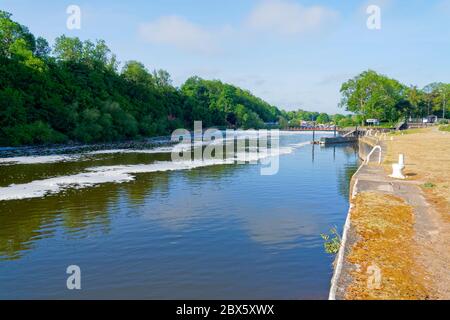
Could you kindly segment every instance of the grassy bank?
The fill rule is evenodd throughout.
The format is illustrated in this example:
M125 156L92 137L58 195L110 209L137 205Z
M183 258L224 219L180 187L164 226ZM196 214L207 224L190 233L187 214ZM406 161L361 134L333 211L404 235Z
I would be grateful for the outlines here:
M350 235L352 239L346 259L347 277L349 283L346 287L344 299L448 299L450 295L450 275L447 268L450 263L450 170L450 134L436 127L409 130L392 135L392 139L380 141L386 146L383 165L370 164L363 169L358 177L359 193L352 200ZM399 154L405 154L405 180L392 179L388 177L392 170L392 163L398 162ZM377 271L380 276L378 284L376 280Z
M450 134L447 133L450 126L443 126L438 131L436 127L432 128L407 130L406 134L395 137L393 141L387 141L387 154L385 158L386 172L390 172L392 163L397 162L399 154L404 154L406 163L405 172L409 180L420 181L421 186L430 204L441 214L443 218L450 222L449 211L450 213Z
M353 280L351 285L347 288L346 299L425 299L429 298L427 287L424 280L425 272L423 268L415 263L415 244L413 240L414 225L414 216L412 207L408 205L400 198L376 192L361 192L354 200L354 208L352 212L352 226L356 232L359 239L351 250L347 260L361 269L352 273ZM380 274L380 280L377 284L376 273ZM359 272L363 269L367 272Z

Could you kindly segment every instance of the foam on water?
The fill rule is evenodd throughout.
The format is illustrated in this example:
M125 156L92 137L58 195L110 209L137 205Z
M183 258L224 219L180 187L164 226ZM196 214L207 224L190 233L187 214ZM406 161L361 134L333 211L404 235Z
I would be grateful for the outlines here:
M280 136L301 135L312 135L312 131L284 131L280 130L279 133ZM317 130L315 132L316 134L327 135L334 135L334 133L333 131L323 130L325 131Z
M14 184L0 188L0 201L42 197L51 194L55 194L69 188L73 188L77 189L90 187L98 184L107 183L121 183L131 181L135 179L135 174L167 171L186 170L207 166L231 164L236 163L257 161L264 158L276 156L283 154L291 153L294 149L287 147L274 150L267 150L267 152L245 152L237 153L233 158L217 159L209 159L186 161L160 161L149 164L131 165L102 166L89 168L84 172L72 175L64 176L32 181L33 182L22 184Z
M59 162L82 161L90 158L88 156L102 155L106 154L129 153L138 153L149 154L166 153L187 151L191 148L189 146L178 144L177 145L168 147L160 147L152 149L120 149L100 150L77 154L75 155L60 155L38 156L25 156L4 158L0 158L0 165L32 164L58 163Z
M304 142L303 142L295 144L290 144L290 147L297 148L302 147L306 145L311 144L311 142L310 141L306 141Z
M38 164L53 163L75 161L82 161L86 156L93 155L120 154L131 153L154 154L160 153L183 152L188 151L192 149L190 144L177 143L176 145L164 147L159 147L151 149L118 149L100 150L77 154L78 155L60 155L38 156L24 156L5 158L0 158L0 165L32 164ZM227 136L223 131L223 137L215 140L196 142L196 145L213 145L224 144L235 139L258 139L258 131L254 130L236 130L231 132L232 134ZM303 131L286 131L280 130L279 133L281 136L286 135L304 135L311 134L311 132ZM303 146L303 143L290 146L299 147ZM331 132L321 132L321 134L334 134Z
M0 165L25 164L35 164L52 163L70 161L76 161L80 160L80 155L51 155L49 156L26 156L16 157L4 158L0 158Z
M174 151L175 147L158 147L160 148L148 149L116 149L102 150L92 151L85 154L92 155L113 154L118 153L140 153L147 154L166 153L170 153Z

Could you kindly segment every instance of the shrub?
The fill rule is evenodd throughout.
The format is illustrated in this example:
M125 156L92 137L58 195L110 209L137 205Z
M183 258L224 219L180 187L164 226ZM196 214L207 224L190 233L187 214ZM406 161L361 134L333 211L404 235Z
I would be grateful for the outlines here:
M424 189L425 188L429 188L427 189L435 187L435 184L434 184L430 182L427 182L423 184Z
M337 231L337 227L334 227L330 229L330 234L321 234L321 238L324 240L324 244L325 252L329 254L337 254L340 248L341 244L341 239Z

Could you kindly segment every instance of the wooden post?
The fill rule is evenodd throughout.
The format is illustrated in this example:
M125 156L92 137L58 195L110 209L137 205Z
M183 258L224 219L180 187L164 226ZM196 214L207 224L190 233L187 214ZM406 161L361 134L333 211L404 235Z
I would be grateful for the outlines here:
M313 123L313 145L315 142L315 127L316 123L314 121Z

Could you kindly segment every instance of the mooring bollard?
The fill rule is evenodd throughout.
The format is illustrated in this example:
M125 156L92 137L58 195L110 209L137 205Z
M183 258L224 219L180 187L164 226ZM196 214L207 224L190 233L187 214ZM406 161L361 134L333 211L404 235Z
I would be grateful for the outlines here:
M396 163L392 164L392 167L393 171L390 177L398 179L403 179L407 178L403 175L404 163L404 156L403 154L399 154L399 159L398 163Z
M404 167L404 154L399 154L399 160L398 164Z

